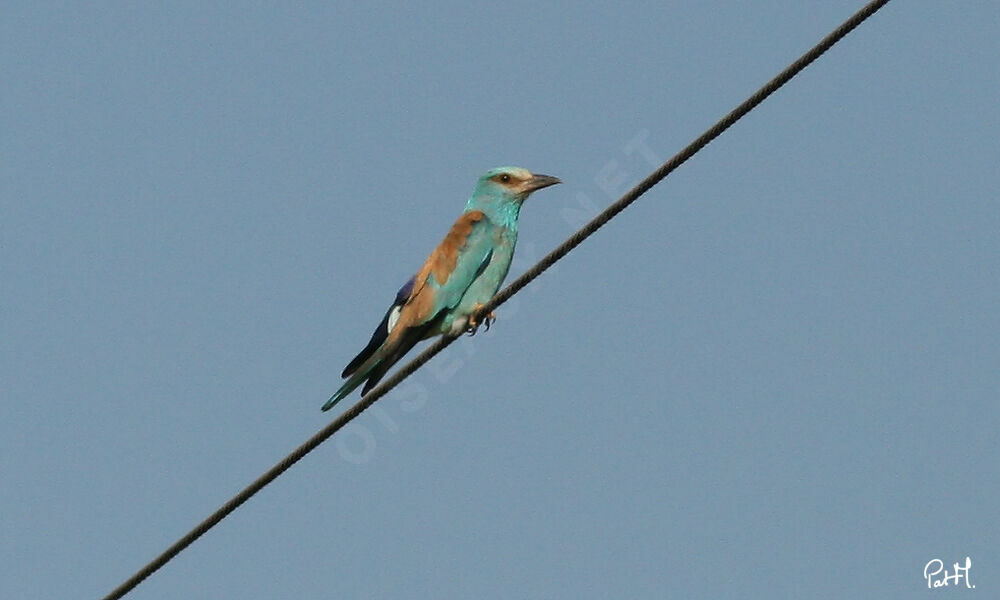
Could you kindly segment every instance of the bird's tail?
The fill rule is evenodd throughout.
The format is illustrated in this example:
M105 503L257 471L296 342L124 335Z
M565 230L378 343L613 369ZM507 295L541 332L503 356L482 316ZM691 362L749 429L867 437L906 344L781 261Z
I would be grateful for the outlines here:
M327 411L364 382L366 382L361 392L364 397L383 377L393 365L397 362L417 343L438 327L440 320L436 318L417 327L407 328L400 337L385 344L362 364L356 370L328 401L322 407L322 411Z
M330 409L334 406L341 400L352 393L355 389L368 379L372 373L382 360L374 360L367 368L359 369L351 376L342 385L321 408L322 412Z
M411 340L411 336L404 334L403 339L395 342L385 344L356 369L344 383L322 407L321 411L327 411L352 392L363 383L365 384L361 392L362 396L368 393L382 378L389 369L416 343L416 339Z

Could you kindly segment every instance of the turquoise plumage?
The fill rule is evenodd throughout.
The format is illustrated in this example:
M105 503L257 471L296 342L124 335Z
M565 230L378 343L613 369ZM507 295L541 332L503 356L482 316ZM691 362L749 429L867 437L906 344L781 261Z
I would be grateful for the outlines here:
M463 212L444 239L431 254L416 274L402 287L366 346L345 368L341 376L348 379L322 407L325 412L363 383L362 396L375 386L393 364L400 360L417 342L438 335L458 336L465 332L474 333L481 323L475 322L472 315L495 295L507 274L516 244L519 211L525 199L533 192L561 182L556 177L537 175L519 167L500 167L489 171L480 178ZM492 313L484 319L487 330L493 319Z

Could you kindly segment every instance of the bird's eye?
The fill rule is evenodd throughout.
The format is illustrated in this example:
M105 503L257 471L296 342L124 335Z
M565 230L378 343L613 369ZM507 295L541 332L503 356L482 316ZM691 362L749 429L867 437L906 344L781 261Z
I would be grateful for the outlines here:
M500 177L500 181L503 183L509 183L511 178L509 174L502 174Z

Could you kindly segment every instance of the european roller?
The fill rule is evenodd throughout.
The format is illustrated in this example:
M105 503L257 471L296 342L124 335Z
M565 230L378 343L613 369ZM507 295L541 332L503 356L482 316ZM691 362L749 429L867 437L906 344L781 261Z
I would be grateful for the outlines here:
M519 212L524 201L532 192L561 182L557 177L534 174L519 167L501 167L490 170L479 179L462 215L413 277L402 286L363 350L347 365L341 376L348 379L322 407L325 412L363 383L362 396L374 387L392 366L397 362L419 341L438 335L456 336L466 333L474 334L480 325L473 315L496 294L508 272L517 240ZM492 313L482 319L487 330L494 318Z

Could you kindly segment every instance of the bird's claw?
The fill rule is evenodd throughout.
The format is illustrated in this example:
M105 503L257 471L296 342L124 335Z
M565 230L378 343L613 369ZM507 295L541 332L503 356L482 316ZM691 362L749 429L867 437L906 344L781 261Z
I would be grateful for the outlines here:
M483 305L477 305L476 310L473 311L473 315L469 316L466 332L471 336L475 335L481 325L485 326L485 330L488 332L492 324L496 319L496 315L492 311L484 316L481 322L476 319L476 315Z

